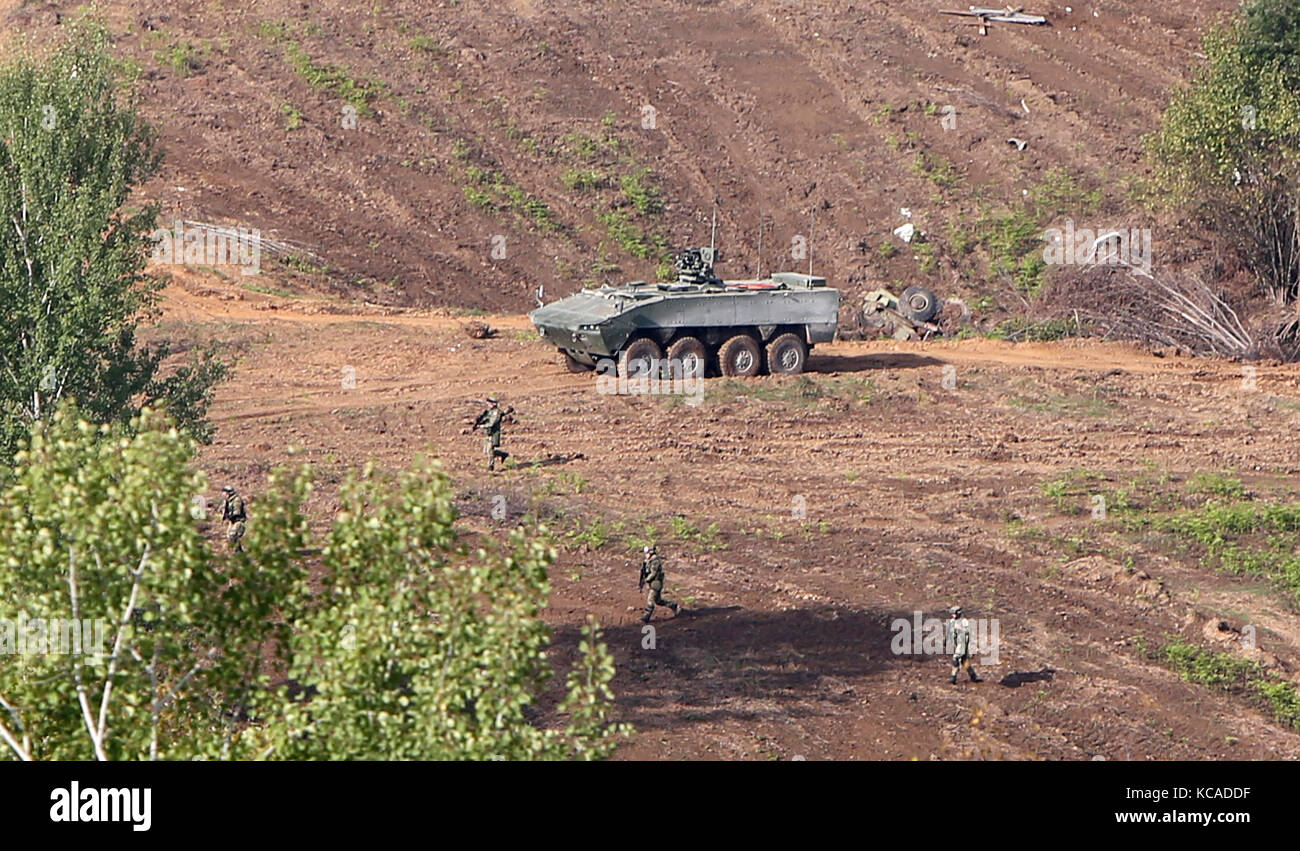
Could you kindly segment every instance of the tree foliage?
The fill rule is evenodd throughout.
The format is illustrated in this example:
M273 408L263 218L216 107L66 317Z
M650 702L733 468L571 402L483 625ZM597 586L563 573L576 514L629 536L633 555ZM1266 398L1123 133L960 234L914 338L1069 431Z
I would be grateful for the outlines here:
M1294 90L1300 86L1300 5L1295 0L1254 0L1243 7L1242 53L1249 64L1261 68L1275 65L1285 72L1288 86Z
M203 417L213 387L226 372L211 350L201 354L192 365L165 377L161 368L170 351L167 345L145 346L136 342L137 325L155 309L161 282L143 275L158 209L128 207L133 190L155 173L160 160L154 132L138 113L131 93L122 87L117 67L107 52L107 34L80 24L71 38L47 58L22 54L0 67L0 459L8 458L29 423L48 417L63 398L75 399L85 415L100 423L129 422L141 407L172 403L172 416L200 440L209 436Z
M368 468L346 485L323 546L314 550L303 505L311 490L307 474L276 472L252 503L244 553L214 552L201 530L203 477L190 467L193 440L147 408L130 426L94 426L65 406L34 429L11 470L11 486L0 492L0 623L24 623L34 619L104 619L107 627L102 653L8 655L0 666L0 745L15 757L40 759L259 758L314 759L471 759L598 758L609 753L626 727L608 722L614 664L594 622L588 624L564 700L551 712L568 720L548 724L540 702L553 671L547 657L549 631L539 617L548 595L547 569L555 553L517 529L499 551L465 552L459 543L450 482L432 462L389 479Z
M193 441L147 410L128 430L90 424L65 407L47 424L39 423L16 457L10 486L0 493L0 615L9 624L99 619L106 625L102 653L30 653L8 656L0 673L0 707L7 711L10 747L38 759L121 759L213 757L226 750L235 731L227 712L260 683L258 647L284 633L269 616L280 599L293 599L303 571L277 557L302 522L281 523L273 513L246 558L224 562L210 553L195 522L192 497L203 492L203 478L188 467Z
M1160 186L1173 203L1187 207L1197 221L1241 261L1278 301L1290 301L1300 294L1300 97L1300 0L1255 0L1245 6L1241 17L1208 33L1203 44L1207 60L1190 85L1174 93L1160 128L1147 142Z
M569 724L563 731L538 727L535 700L553 674L545 654L550 632L540 618L550 590L546 572L555 552L516 529L502 552L463 554L458 547L450 482L434 465L420 465L389 483L370 467L343 486L339 511L321 557L325 569L322 594L294 631L292 677L311 692L290 705L275 745L280 757L298 759L485 759L596 758L607 754L620 730L605 723L613 661L589 624L562 711L569 714Z

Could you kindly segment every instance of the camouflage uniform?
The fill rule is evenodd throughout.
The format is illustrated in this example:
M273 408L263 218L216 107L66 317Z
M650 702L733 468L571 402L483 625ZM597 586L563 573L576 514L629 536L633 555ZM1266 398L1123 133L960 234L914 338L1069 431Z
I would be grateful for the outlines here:
M490 407L481 413L474 424L475 429L482 427L487 431L484 440L484 450L489 459L488 470L495 470L495 464L498 458L504 463L509 454L500 448L502 440L502 426L504 418L504 413L498 406L499 399L489 398Z
M222 518L227 524L227 539L229 548L235 552L243 552L241 540L245 532L247 519L245 502L243 498L238 495L232 487L228 486L222 489L225 494L222 511Z
M971 635L969 620L963 617L961 607L954 607L950 610L951 618L947 625L947 640L954 647L950 679L950 683L956 684L960 668L965 667L971 682L981 682L973 666L970 649Z
M642 623L648 623L652 616L656 605L665 606L671 609L675 615L680 611L677 603L666 600L662 596L664 581L663 563L655 548L648 547L644 549L645 555L641 569L641 583L648 584L645 613L642 618Z

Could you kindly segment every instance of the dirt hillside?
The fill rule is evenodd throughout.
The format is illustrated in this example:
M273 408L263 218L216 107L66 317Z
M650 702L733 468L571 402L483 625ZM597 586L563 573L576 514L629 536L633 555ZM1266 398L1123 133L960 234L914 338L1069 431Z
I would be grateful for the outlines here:
M361 293L372 302L518 311L532 306L535 287L559 296L586 282L652 277L665 247L707 243L713 201L729 277L806 266L808 249L819 272L853 291L891 283L928 283L943 294L976 296L989 290L977 216L1021 203L1025 193L1044 186L1081 225L1146 224L1130 200L1130 180L1141 174L1141 136L1155 129L1171 88L1188 76L1205 27L1237 5L1229 0L1155 4L1126 0L1041 4L1050 26L992 25L985 36L968 19L940 14L946 0L701 0L464 2L267 0L252 5L224 0L96 3L120 53L139 69L144 112L159 126L167 156L164 172L145 194L163 204L164 217L242 225L303 244L314 254L297 264L331 292ZM76 3L0 1L0 28L47 44L72 19ZM907 209L928 240L924 249L891 237ZM1166 239L1163 259L1180 261Z

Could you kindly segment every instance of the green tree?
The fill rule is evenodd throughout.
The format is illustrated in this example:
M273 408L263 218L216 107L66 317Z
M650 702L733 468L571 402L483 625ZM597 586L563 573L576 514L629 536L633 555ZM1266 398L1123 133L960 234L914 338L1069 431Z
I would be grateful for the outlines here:
M306 524L296 508L306 484L274 478L247 544L248 557L227 559L209 553L194 516L203 514L204 478L189 467L194 441L147 409L128 427L90 424L65 404L47 423L39 421L15 457L10 486L0 493L0 643L9 640L8 654L18 650L17 633L35 621L50 629L59 622L102 623L104 639L97 649L81 630L82 653L31 652L5 656L0 671L0 734L16 756L45 759L130 759L234 756L236 709L257 705L268 682L259 647L276 647L287 640L287 627L274 616L277 606L294 607L304 594L305 569L286 555L301 546Z
M559 714L564 727L543 724L542 692L553 671L545 655L550 633L539 616L548 595L546 572L554 553L516 529L501 551L465 553L458 541L450 481L432 465L422 465L389 481L369 468L347 485L323 548L313 549L303 505L311 490L307 474L276 472L252 503L244 554L213 553L202 533L204 478L191 467L193 439L147 408L129 425L92 425L65 403L47 422L38 422L17 453L0 505L0 746L19 759L332 758L597 758L610 752L625 727L608 722L614 666L594 624L588 624ZM27 633L35 622L52 631L56 620L105 625L99 649L81 632L83 653L52 654ZM313 593L309 573L323 584Z
M1194 222L1236 257L1277 301L1292 301L1300 292L1300 92L1300 53L1300 3L1296 0L1255 0L1244 7L1242 16L1209 32L1204 41L1205 63L1196 73L1190 85L1174 93L1159 129L1146 144L1154 162L1158 185L1170 201L1189 210Z
M614 665L593 624L588 624L580 650L583 659L568 680L568 696L558 710L570 717L565 729L545 729L536 723L536 699L553 674L545 655L550 633L539 617L549 594L547 571L555 551L515 530L500 554L480 549L470 557L458 547L451 483L436 467L425 463L389 482L369 467L342 488L339 512L322 556L325 573L320 598L294 631L292 677L312 695L289 705L275 744L278 756L295 759L513 759L598 758L607 754L625 728L606 723Z
M1300 89L1300 4L1297 0L1254 0L1243 7L1243 31L1242 44L1243 54L1249 63L1260 68L1276 63L1286 71L1289 88Z
M88 25L77 25L72 37L47 58L23 54L0 67L0 461L8 458L29 423L48 417L63 398L75 399L85 414L100 423L129 421L141 407L172 403L172 416L200 440L210 431L203 418L212 388L227 370L211 350L200 353L192 364L163 377L163 362L172 351L166 344L146 346L136 343L137 325L155 309L162 282L143 274L157 217L157 207L128 208L132 191L155 173L160 161L154 132L138 114L132 93L122 87L119 71L107 52L107 34Z

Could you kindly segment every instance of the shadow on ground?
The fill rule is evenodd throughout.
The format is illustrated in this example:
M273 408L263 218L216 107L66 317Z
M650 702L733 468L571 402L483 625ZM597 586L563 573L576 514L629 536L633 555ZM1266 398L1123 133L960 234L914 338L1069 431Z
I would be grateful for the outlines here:
M837 355L811 354L808 359L808 366L810 371L821 373L866 371L886 369L904 369L919 368L942 365L946 362L932 356L908 353L874 353L861 355Z
M570 454L555 454L547 455L537 459L529 460L513 460L511 469L534 467L546 467L566 464L576 460L584 459L585 455L581 452Z
M604 638L615 657L618 673L613 683L622 721L631 721L638 729L671 728L686 722L796 717L824 713L826 704L857 703L862 680L893 662L887 613L826 607L765 613L733 606L690 610L670 619L657 612L650 632L640 623L605 628ZM576 628L557 629L553 646L571 652L579 639Z
M1055 672L1053 668L1045 668L1036 672L1012 672L999 681L999 685L1011 688L1017 688L1024 684L1052 680Z

